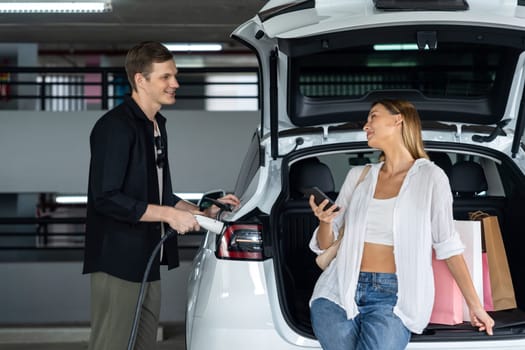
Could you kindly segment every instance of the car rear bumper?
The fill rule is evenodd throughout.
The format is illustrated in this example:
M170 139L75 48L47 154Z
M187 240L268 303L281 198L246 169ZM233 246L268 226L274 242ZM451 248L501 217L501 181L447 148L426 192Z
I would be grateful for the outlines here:
M210 252L201 256L200 266L204 267L197 283L193 283L194 288L190 286L188 299L197 301L188 303L188 316L186 337L187 349L195 350L208 349L206 350L237 349L249 348L251 350L260 349L320 349L319 343L315 340L300 336L289 327L282 315L277 294L272 260L260 261L240 261L215 259L217 258Z

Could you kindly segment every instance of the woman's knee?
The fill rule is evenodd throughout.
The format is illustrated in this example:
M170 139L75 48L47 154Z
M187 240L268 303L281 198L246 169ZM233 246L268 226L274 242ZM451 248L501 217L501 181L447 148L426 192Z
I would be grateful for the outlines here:
M346 316L346 312L338 305L326 299L321 298L314 300L311 306L311 316L312 326L314 333L324 349L352 349L356 338L357 332L354 320L348 320Z
M401 319L392 312L383 314L379 313L368 315L362 318L360 344L363 346L359 349L369 349L400 350L405 349L411 337L411 333L403 323Z

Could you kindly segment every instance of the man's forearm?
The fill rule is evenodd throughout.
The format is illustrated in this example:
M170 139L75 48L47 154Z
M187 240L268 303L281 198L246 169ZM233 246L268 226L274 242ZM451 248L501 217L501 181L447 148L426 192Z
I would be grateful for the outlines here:
M140 221L145 222L167 222L170 215L170 208L165 206L158 205L152 204L148 204L144 213L140 219Z
M183 200L181 200L176 203L175 208L188 211L198 211L199 209L200 208L196 205L190 202Z

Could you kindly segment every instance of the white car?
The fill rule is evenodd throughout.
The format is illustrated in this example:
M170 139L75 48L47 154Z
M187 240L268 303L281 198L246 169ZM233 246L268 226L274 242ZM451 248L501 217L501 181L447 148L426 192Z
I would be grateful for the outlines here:
M238 27L232 35L252 49L259 59L262 103L260 127L256 130L241 169L234 193L241 198L242 206L232 213L224 213L220 218L228 224L222 234L208 232L194 261L188 292L186 340L188 350L257 349L288 350L321 348L311 329L308 302L320 272L307 245L317 222L299 189L314 186L335 197L349 168L378 160L378 151L368 148L362 127L372 102L382 98L403 98L415 104L423 121L425 146L431 158L450 176L455 219L466 219L469 211L482 210L499 217L518 308L491 313L496 322L494 336L490 337L466 324L451 326L429 325L424 334L412 336L408 349L525 349L525 232L521 223L525 212L525 145L522 140L525 127L525 0L414 1L380 0L312 0L296 1L272 0L267 3L255 17Z

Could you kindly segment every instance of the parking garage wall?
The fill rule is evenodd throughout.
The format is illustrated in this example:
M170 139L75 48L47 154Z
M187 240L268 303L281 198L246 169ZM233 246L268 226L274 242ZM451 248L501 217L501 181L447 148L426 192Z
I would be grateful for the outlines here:
M103 111L70 112L0 111L0 194L11 193L16 197L32 196L31 193L48 192L86 194L89 159L89 132ZM232 191L246 149L259 120L258 112L218 112L169 110L162 113L168 120L167 124L170 146L170 160L175 192L200 192L220 188ZM61 262L0 262L0 278L3 286L0 290L0 324L37 324L82 323L89 322L89 277L81 274L82 263L77 261ZM190 268L190 261L185 259L175 271L162 270L162 307L161 320L167 322L184 321L187 279ZM6 208L9 203L0 204L0 211L4 214L32 215L34 208Z
M50 192L80 194L86 194L89 163L89 134L93 125L103 112L99 111L61 112L0 111L0 193L29 193ZM170 160L173 186L175 192L202 192L213 189L233 190L241 161L259 120L259 112L219 112L166 110L163 114L167 119L167 126L170 146Z

